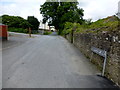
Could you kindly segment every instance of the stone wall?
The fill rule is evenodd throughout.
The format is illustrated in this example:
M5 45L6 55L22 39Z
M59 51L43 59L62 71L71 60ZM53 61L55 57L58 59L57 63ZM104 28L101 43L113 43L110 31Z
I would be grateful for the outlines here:
M107 63L105 72L105 76L107 77L114 82L119 85L120 85L120 30L116 30L118 31L105 31L97 33L84 33L74 34L73 38L74 40L73 39L73 44L80 49L81 52L85 54L85 56L91 60L91 62L97 65L98 69L102 70L102 67L104 58L94 53L92 53L91 48L91 46L93 46L107 51ZM69 35L66 35L66 37L70 42L71 40L71 34L67 34Z

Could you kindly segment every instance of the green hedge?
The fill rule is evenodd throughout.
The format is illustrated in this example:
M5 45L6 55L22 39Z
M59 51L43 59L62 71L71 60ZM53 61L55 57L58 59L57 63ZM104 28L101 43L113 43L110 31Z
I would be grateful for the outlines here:
M19 28L8 28L8 31L15 32L24 33L28 33L28 30L27 29Z
M44 35L48 35L52 33L53 32L48 31L44 31Z

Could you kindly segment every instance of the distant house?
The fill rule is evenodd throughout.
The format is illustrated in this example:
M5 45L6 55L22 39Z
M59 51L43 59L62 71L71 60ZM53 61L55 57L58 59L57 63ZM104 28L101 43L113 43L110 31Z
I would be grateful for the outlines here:
M54 26L50 26L50 30L55 32L56 30Z
M56 31L54 27L55 26L48 26L48 24L43 24L41 20L40 22L39 29L39 33L43 34L45 30L46 31Z
M49 26L47 24L43 24L42 21L40 21L39 30L49 30Z
M0 24L0 38L3 40L8 40L8 31L7 33L8 29L8 26L1 23Z

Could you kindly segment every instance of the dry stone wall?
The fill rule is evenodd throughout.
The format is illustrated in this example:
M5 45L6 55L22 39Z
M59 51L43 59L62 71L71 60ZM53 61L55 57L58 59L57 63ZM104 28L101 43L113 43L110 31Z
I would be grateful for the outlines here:
M73 44L80 49L81 52L85 54L85 56L91 60L91 62L97 65L98 69L102 70L102 67L104 58L94 53L92 53L91 48L92 46L98 48L102 49L107 51L107 63L106 67L105 76L107 77L117 84L120 85L120 30L116 30L118 31L105 31L97 33L82 33L74 34L73 38L74 40L73 39ZM70 42L71 40L71 34L67 34L69 35L66 35L66 37Z

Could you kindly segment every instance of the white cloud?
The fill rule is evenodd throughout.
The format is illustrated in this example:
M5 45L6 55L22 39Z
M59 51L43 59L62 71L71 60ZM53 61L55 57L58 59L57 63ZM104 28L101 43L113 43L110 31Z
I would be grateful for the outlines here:
M79 6L83 8L85 11L84 12L85 16L84 17L85 19L92 18L94 22L95 21L99 19L104 18L108 16L115 15L116 12L117 14L118 8L118 4L119 0L103 0L105 1L101 0L80 0L79 3L80 1L80 5Z
M17 5L15 4L12 4L8 5L4 5L0 6L3 8L1 9L3 14L8 14L15 15L19 15L20 13L17 9Z
M40 5L41 5L47 0L1 0L0 5L1 10L0 11L0 15L7 14L11 15L20 16L26 19L27 19L27 16L32 16L34 15L36 17L40 20L42 19L42 15L40 15L40 10L39 12ZM93 20L94 21L99 19L102 18L113 15L116 13L117 13L118 9L118 1L120 0L103 0L105 1L101 0L78 0L80 4L79 6L83 8L85 10L84 12L85 16L84 17L85 19L92 18Z
M1 0L1 2L8 2L21 3L43 3L47 0Z
M10 0L12 1L8 0L2 0L0 3L0 9L1 7L0 14L0 15L7 14L9 15L20 16L26 19L27 19L28 16L34 16L38 18L40 21L42 19L42 15L40 15L40 9L39 11L40 5L41 5L46 1L44 0Z

